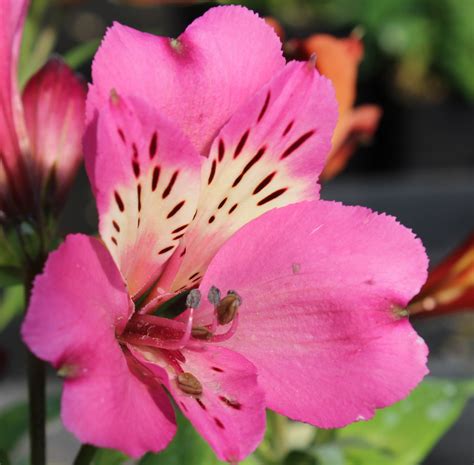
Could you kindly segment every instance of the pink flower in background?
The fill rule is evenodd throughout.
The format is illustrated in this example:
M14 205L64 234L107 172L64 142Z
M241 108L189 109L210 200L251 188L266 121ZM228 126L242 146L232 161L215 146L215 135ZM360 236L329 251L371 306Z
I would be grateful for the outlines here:
M83 84L66 65L56 58L51 60L29 80L21 96L18 87L17 68L22 31L28 5L27 0L0 0L0 201L0 213L7 217L23 216L36 213L38 208L44 206L55 209L59 208L79 166L82 152L81 141L84 125L84 114L86 90Z
M329 428L372 417L375 410L403 398L426 374L427 347L399 312L419 290L426 277L427 259L421 242L394 219L362 208L321 201L315 178L322 171L337 117L337 103L329 81L318 74L312 63L283 61L280 41L269 26L252 12L240 7L218 7L196 20L178 39L156 37L116 24L109 30L93 63L93 83L88 100L88 126L85 141L87 167L97 202L102 242L82 235L72 236L50 257L43 274L36 280L30 307L22 329L24 340L37 356L52 363L65 378L62 406L63 423L83 442L118 449L134 457L166 447L175 432L174 414L165 389L222 460L237 463L253 451L264 435L266 407L294 419ZM183 312L173 318L163 317L170 306Z

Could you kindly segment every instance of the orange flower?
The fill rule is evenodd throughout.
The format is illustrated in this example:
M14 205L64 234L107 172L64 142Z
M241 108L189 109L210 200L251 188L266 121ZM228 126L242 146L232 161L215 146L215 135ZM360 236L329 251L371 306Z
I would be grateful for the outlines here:
M357 147L362 142L369 142L376 130L382 113L381 108L375 105L364 105L354 108L358 69L359 64L363 56L364 48L361 39L355 33L346 38L340 39L327 34L317 34L304 39L293 39L287 42L285 48L287 55L301 60L308 59L314 54L316 55L316 67L320 73L329 78L334 85L339 108L339 120L332 139L333 146L321 178L325 180L332 178L342 170ZM280 24L273 18L266 18L267 23L271 25L279 36L284 40L284 31Z
M331 80L335 88L336 96L339 106L339 120L332 139L333 146L321 178L327 180L338 174L346 165L359 143L366 143L370 141L377 128L382 112L379 106L373 105L364 105L354 108L358 69L359 64L363 56L364 48L361 39L355 34L345 38L341 39L325 34L317 34L302 40L293 40L287 43L287 48L289 52L300 59L309 58L312 54L316 54L316 67L319 72Z
M430 272L428 279L421 291L408 308L410 315L431 316L449 313L456 311L469 310L474 309L474 235L473 233L467 241Z

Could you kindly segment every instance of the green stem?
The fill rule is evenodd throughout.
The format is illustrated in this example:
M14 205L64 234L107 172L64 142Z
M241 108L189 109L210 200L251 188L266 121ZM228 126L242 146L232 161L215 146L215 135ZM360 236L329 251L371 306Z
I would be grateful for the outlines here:
M46 397L45 393L46 375L45 363L37 358L35 355L28 350L27 361L29 408L29 424L30 446L30 461L31 465L45 465L46 461L46 438L45 431L46 409ZM25 282L25 295L26 309L28 305L35 273L31 273Z
M287 451L287 424L288 420L284 417L272 411L269 411L267 419L271 429L272 445L273 453L277 460L281 461L285 455Z
M97 450L98 449L94 446L87 444L83 444L80 448L76 457L74 460L73 465L89 465L92 461L94 457Z
M28 350L28 382L29 402L30 442L30 459L31 465L44 465L46 461L45 413L46 409L45 400L45 364Z

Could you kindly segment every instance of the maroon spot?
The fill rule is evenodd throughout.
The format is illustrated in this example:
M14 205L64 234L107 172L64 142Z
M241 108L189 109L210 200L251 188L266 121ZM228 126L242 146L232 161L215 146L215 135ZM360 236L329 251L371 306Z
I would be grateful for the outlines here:
M140 174L140 166L138 162L134 160L132 163L133 171L136 178L138 178Z
M179 351L169 351L168 354L169 355L173 357L177 360L182 363L186 363L186 359L182 352L178 350Z
M291 129L294 123L294 121L291 121L286 127L282 135L283 137L286 136Z
M273 172L270 174L261 181L254 190L253 193L253 195L255 195L259 193L262 190L271 182L274 177L276 173L277 172Z
M140 216L138 216L137 221L137 228L139 228L141 223L141 219Z
M196 210L194 214L192 219L194 220L196 218L198 211Z
M269 202L280 196L289 189L287 188L283 188L275 191L266 197L261 200L256 204L259 206L264 205L264 204Z
M167 218L168 219L172 217L182 208L185 203L184 199L183 201L180 202L168 213Z
M223 396L219 396L219 398L222 402L228 406L237 410L240 410L242 406L240 403L234 400L229 399Z
M242 136L235 150L233 158L235 158L234 159L238 157L243 149L248 138L250 130L247 130Z
M206 406L204 404L201 400L202 399L196 398L196 401L201 408L205 411L207 410Z
M224 372L224 370L218 367L213 366L213 367L210 368L215 371L220 373Z
M180 402L180 405L183 411L188 412L188 410L186 406L183 402Z
M238 206L238 204L235 204L229 209L228 214L232 214Z
M170 246L169 246L159 251L158 254L163 254L173 249L174 247L174 245Z
M222 429L225 429L225 427L223 423L222 424L221 420L216 417L214 417L214 420L217 426Z
M137 147L135 143L133 143L132 146L133 158L137 159L138 157L138 151Z
M117 247L118 243L115 237L114 238L112 235L111 240Z
M219 209L221 209L223 207L227 200L227 197L225 198L219 203L218 208Z
M151 186L153 193L156 189L158 184L160 172L160 168L159 166L155 166L153 171L152 178L152 186Z
M190 276L189 279L190 280L194 279L195 277L199 276L200 273L198 272L196 272Z
M138 184L137 187L137 193L138 211L140 212L142 207L141 200L141 184Z
M265 152L267 147L263 146L265 147L260 148L256 154L245 166L239 176L235 179L233 185L232 183L232 187L236 187L240 182L245 174L249 171L252 166L259 161Z
M211 171L208 180L208 184L209 186L214 178L216 170L216 162L215 158L212 162Z
M263 117L265 114L268 107L271 95L270 89L268 92L263 106L258 117L257 122L260 122Z
M180 257L183 257L186 253L186 248L184 248L180 255Z
M184 232L183 234L181 234L173 238L174 242L176 240L178 240L184 236Z
M155 131L152 136L149 147L149 153L150 159L153 159L156 154L157 148L158 136L156 131Z
M122 129L120 128L117 129L118 134L124 144L125 142L126 144L126 140L125 135Z
M172 231L172 235L173 234L177 233L185 229L188 225L189 224L185 224L181 226Z
M114 195L115 201L120 211L122 212L126 209L125 208L124 204L120 196L117 191L114 191Z
M172 176L167 186L162 195L162 198L165 199L170 194L173 187L176 181L179 171L175 171Z
M114 220L112 223L115 230L119 233L120 231L120 227L116 221Z
M214 222L215 218L215 216L213 215L209 218L208 223L210 224Z
M301 136L286 149L281 156L280 159L284 159L289 156L289 155L295 151L306 141L315 133L315 130L311 130Z
M222 139L219 140L218 151L218 158L219 162L221 162L224 156L225 152L225 147L224 143Z

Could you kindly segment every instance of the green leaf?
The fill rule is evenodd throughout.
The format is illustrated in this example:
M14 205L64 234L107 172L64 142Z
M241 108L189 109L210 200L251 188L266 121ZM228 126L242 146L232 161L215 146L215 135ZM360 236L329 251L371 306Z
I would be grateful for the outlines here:
M78 68L90 60L91 60L97 49L100 43L100 39L94 39L83 43L68 51L63 57L65 61L73 70Z
M94 456L92 461L92 465L119 465L128 460L127 456L120 452L112 449L98 449Z
M0 332L8 325L15 316L21 313L24 307L24 290L22 285L18 285L7 288L3 292L3 294L0 300Z
M374 418L367 422L359 422L351 425L339 431L337 442L344 452L345 460L345 465L362 465L375 463L379 465L418 465L443 435L461 414L468 399L474 395L474 381L455 381L436 379L427 379L404 400L388 408L378 411ZM332 461L321 461L325 465L333 465Z
M28 430L28 403L23 401L8 407L0 412L0 449L9 452L13 449L18 442ZM48 397L47 402L47 416L48 420L55 418L59 415L60 406L59 395L55 394Z

